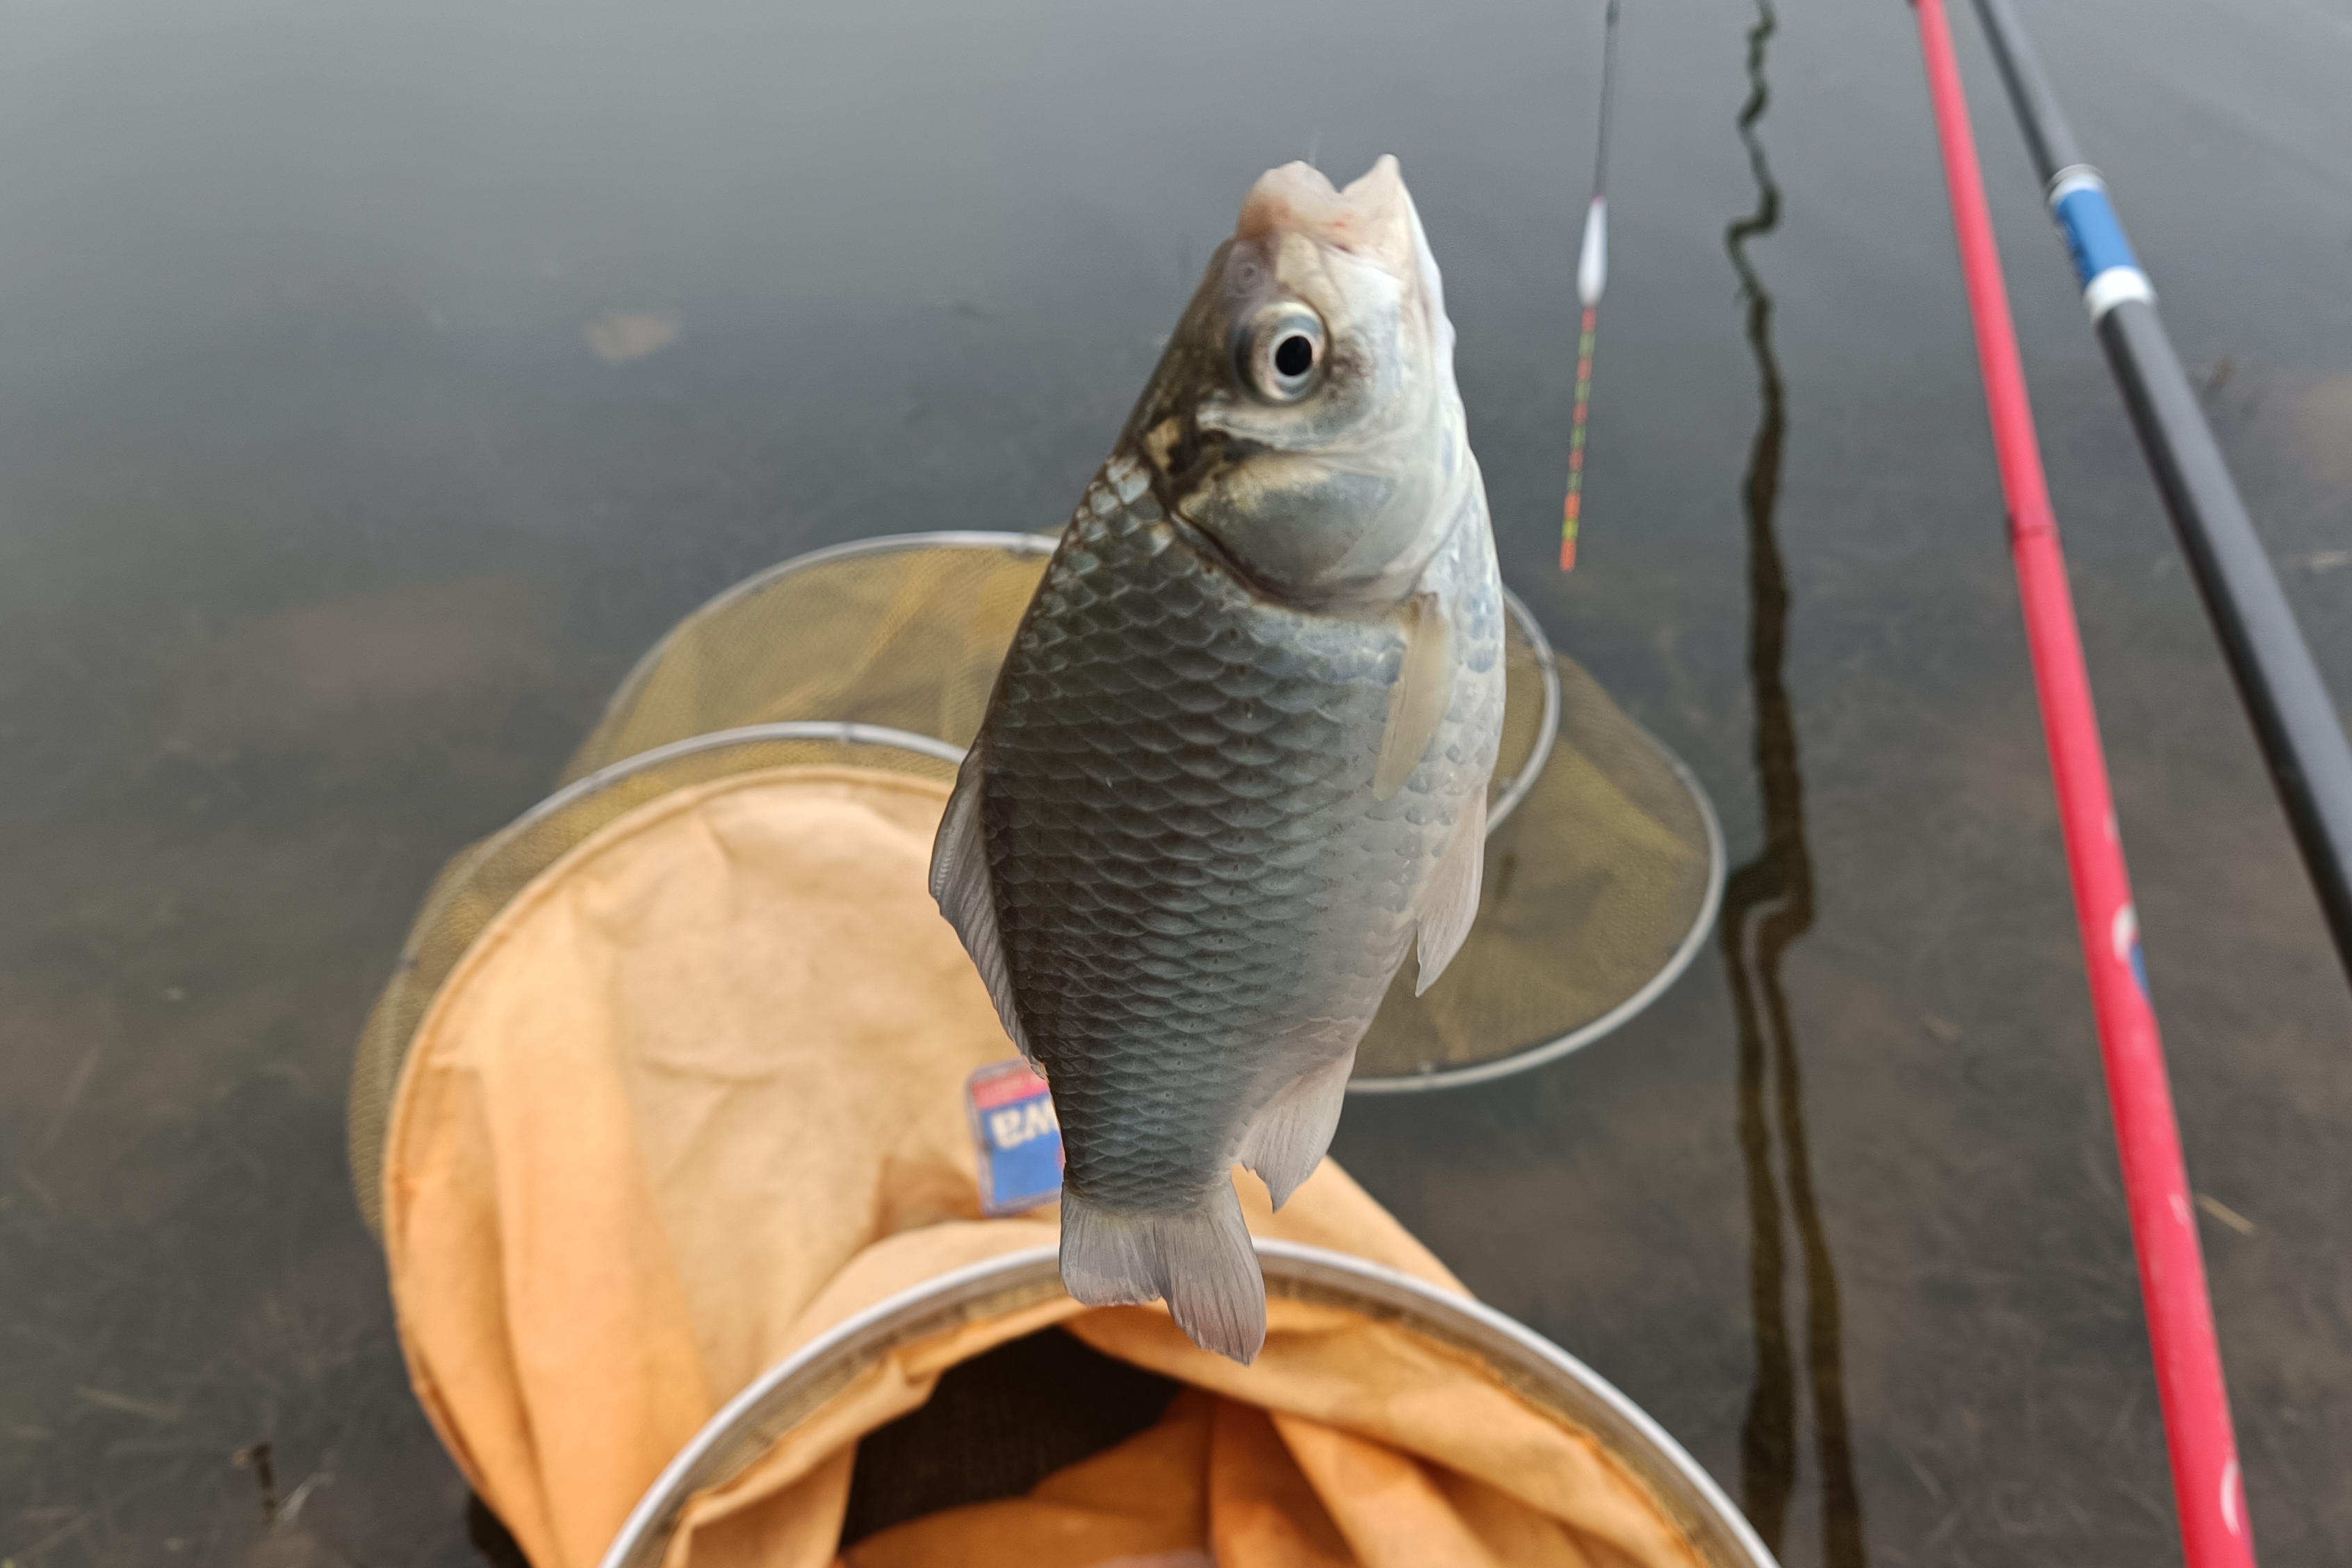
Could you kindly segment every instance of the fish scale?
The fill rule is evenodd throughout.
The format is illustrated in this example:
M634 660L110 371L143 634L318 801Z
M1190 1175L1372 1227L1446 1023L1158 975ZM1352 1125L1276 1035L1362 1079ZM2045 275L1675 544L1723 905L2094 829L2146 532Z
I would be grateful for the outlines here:
M1418 880L1489 765L1499 680L1464 679L1426 763L1391 801L1372 800L1371 777L1404 640L1386 616L1309 613L1274 604L1242 583L1166 517L1129 459L1118 458L1092 485L1009 653L989 728L982 819L1008 961L1020 980L1025 1032L1061 1110L1071 1187L1124 1213L1181 1210L1226 1175L1249 1118L1303 1070L1354 1048L1411 934ZM1500 606L1471 592L1458 612L1464 667L1475 676L1500 671ZM1486 545L1484 528L1456 530L1466 553Z

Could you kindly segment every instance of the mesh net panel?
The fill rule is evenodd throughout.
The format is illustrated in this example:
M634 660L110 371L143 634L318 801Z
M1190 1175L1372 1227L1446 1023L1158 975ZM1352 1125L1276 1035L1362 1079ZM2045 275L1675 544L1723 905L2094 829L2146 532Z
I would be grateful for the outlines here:
M1488 839L1479 912L1469 939L1428 994L1412 995L1418 968L1407 960L1358 1053L1357 1080L1408 1080L1436 1072L1454 1072L1555 1046L1609 1019L1675 968L1696 937L1719 885L1720 852L1703 799L1655 742L1622 712L1580 665L1558 657L1561 692L1559 736L1525 803Z
M729 591L682 622L631 673L562 777L568 783L648 749L716 731L779 721L825 720L874 723L967 746L978 731L996 674L1055 542L1045 535L965 534L874 541L789 562ZM1515 618L1507 627L1507 667L1511 691L1492 796L1499 796L1528 762L1542 739L1541 651Z
M858 546L786 564L740 584L685 620L634 671L563 774L568 782L652 747L715 731L780 720L841 720L891 727L967 746L977 732L999 667L1055 542L1043 536L970 535L906 547Z
M458 854L436 879L362 1037L351 1098L351 1154L362 1209L377 1223L382 1142L406 1047L442 983L488 922L533 879L613 820L677 788L751 770L812 764L875 766L949 780L954 764L903 747L839 739L732 737L746 727L821 720L883 726L962 748L977 732L997 670L1055 542L1045 537L972 533L872 542L793 561L735 587L680 623L628 677L562 777L566 788L506 830ZM1498 809L1531 765L1533 786L1490 836L1480 913L1469 939L1437 984L1416 999L1409 961L1360 1049L1356 1079L1362 1088L1402 1087L1576 1043L1571 1037L1605 1029L1678 961L1710 907L1720 874L1720 852L1696 787L1575 663L1551 653L1515 617L1508 626L1505 730L1491 800ZM1545 750L1545 666L1556 666L1560 690L1557 741Z

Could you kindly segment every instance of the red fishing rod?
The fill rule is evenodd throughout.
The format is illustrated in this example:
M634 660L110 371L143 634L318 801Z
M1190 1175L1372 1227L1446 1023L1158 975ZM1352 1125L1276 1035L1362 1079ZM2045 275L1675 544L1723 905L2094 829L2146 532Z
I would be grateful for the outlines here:
M1963 89L1942 0L1914 0L2009 519L2009 533L2053 770L2133 1232L2189 1568L2252 1568L2254 1562L2240 1466L2179 1132L2068 582L2047 488Z

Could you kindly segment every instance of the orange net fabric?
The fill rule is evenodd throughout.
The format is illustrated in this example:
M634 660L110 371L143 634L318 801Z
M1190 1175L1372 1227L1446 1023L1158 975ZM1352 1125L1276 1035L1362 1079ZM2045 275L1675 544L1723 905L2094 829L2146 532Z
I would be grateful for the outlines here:
M400 1329L415 1387L452 1454L538 1568L592 1568L670 1458L760 1373L856 1314L961 1266L1055 1241L1055 1212L983 1219L960 1092L970 1071L1012 1054L981 983L926 892L929 848L947 790L940 780L854 767L782 766L682 786L603 826L506 902L451 970L417 1027L394 1093L379 1194ZM1322 1302L1274 1299L1264 1355L1247 1369L1194 1349L1158 1307L1087 1310L1060 1296L970 1319L855 1367L730 1479L690 1500L669 1543L667 1568L820 1568L835 1562L859 1438L923 1404L947 1368L1057 1322L1097 1351L1189 1384L1157 1427L1049 1477L1027 1496L947 1510L872 1533L849 1551L850 1568L922 1563L1090 1564L1454 1563L1666 1568L1700 1560L1655 1499L1592 1435L1537 1405L1475 1361L1396 1322ZM1437 1260L1328 1162L1278 1215L1253 1177L1240 1184L1256 1233L1348 1252L1458 1290Z

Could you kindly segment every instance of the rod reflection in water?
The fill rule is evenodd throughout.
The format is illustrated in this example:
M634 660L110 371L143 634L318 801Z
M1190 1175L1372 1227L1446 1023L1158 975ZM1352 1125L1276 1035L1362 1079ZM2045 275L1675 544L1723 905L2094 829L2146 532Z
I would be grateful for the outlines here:
M1747 37L1750 91L1737 121L1759 191L1756 208L1727 227L1726 247L1738 276L1747 334L1759 372L1760 411L1742 485L1750 603L1748 666L1754 717L1754 758L1762 805L1764 844L1727 879L1720 931L1735 1003L1739 1050L1739 1131L1749 1198L1755 1379L1741 1433L1742 1505L1773 1553L1780 1554L1798 1471L1798 1398L1788 1311L1785 1210L1794 1225L1801 1258L1805 1305L1804 1366L1814 1415L1825 1563L1829 1568L1864 1568L1866 1562L1843 1383L1839 1297L1833 1263L1812 1185L1798 1049L1780 968L1786 950L1812 925L1814 907L1793 707L1783 679L1789 598L1775 529L1786 427L1785 388L1772 343L1772 300L1746 253L1749 242L1779 226L1780 200L1757 130L1769 102L1764 57L1778 21L1769 0L1759 0L1759 18Z

